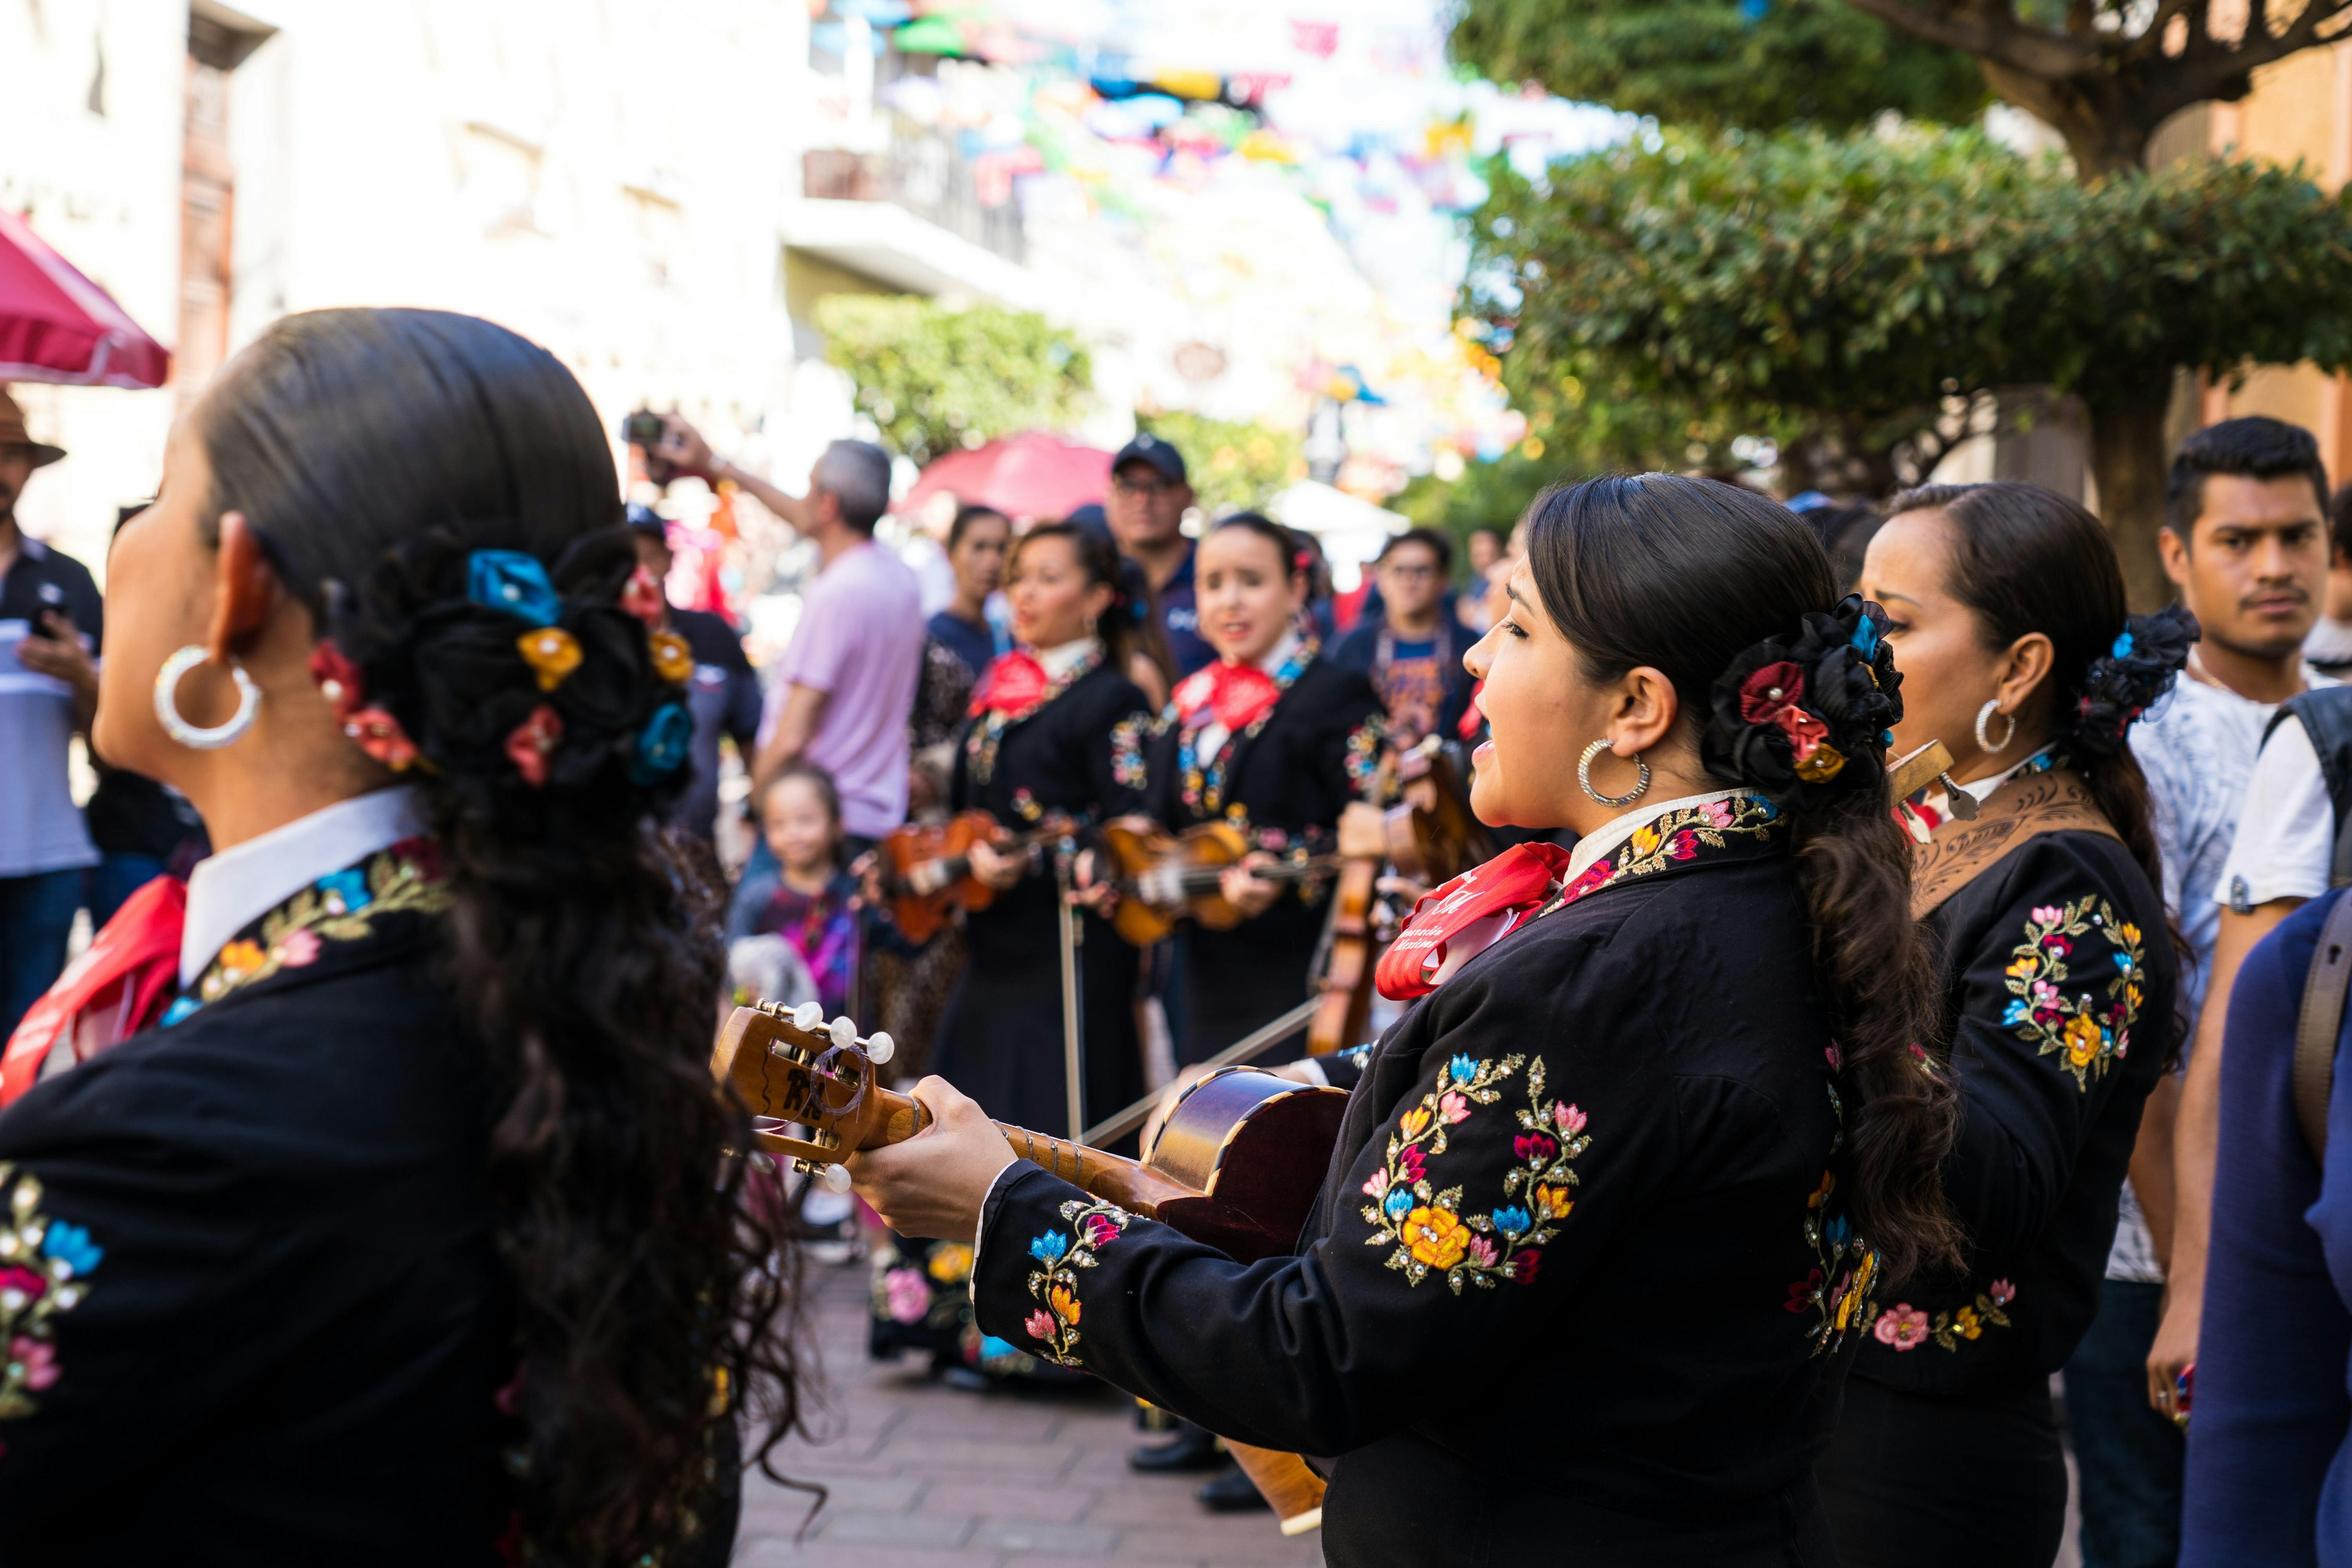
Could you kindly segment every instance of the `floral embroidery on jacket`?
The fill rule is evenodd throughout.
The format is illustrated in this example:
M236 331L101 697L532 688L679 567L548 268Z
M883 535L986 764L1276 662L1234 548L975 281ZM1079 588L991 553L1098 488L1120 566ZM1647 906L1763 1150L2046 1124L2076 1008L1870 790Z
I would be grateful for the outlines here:
M1181 802L1212 818L1221 810L1227 767L1239 755L1243 743L1255 738L1278 710L1278 706L1249 724L1238 734L1229 735L1215 756L1205 761L1198 756L1197 731L1184 729L1179 710L1172 702L1163 716L1160 728L1172 724L1180 731L1177 765ZM1286 693L1317 656L1319 647L1313 637L1306 637L1271 677L1278 693Z
M163 1021L171 1024L236 990L270 977L283 969L304 967L318 961L324 942L359 941L373 934L373 922L381 917L408 911L439 913L448 907L448 892L440 877L434 847L428 841L407 840L374 856L363 869L353 868L326 875L262 917L258 940L240 939L226 945L200 977L194 994L174 1004Z
M86 1231L41 1212L42 1184L30 1173L17 1174L13 1164L0 1161L0 1194L6 1194L5 1209L0 1209L0 1421L28 1418L38 1408L33 1395L53 1387L62 1374L53 1342L55 1319L77 1307L88 1293L87 1277L97 1269L105 1254Z
M2107 900L2095 896L2032 910L2024 941L2017 945L2006 972L2011 999L2001 1019L2024 1039L2035 1042L2042 1056L2058 1052L2082 1089L2127 1054L2129 1031L2141 1004L2142 933L2133 922L2118 920ZM2095 1000L2088 984L2072 999L2064 993L2076 942L2095 931L2108 946L2114 972L2082 977L2095 984L2104 977L2105 1004Z
M975 787L984 787L992 777L1002 739L1009 728L1029 720L1102 664L1102 651L1099 647L1087 653L1059 677L1050 679L1035 700L1014 710L991 710L972 724L964 740L968 777Z
M1143 732L1150 723L1148 719L1139 715L1121 720L1110 731L1111 772L1114 782L1122 788L1139 790L1146 788L1147 775L1143 747Z
M1528 1062L1523 1055L1482 1061L1457 1054L1441 1069L1435 1088L1401 1118L1399 1129L1389 1140L1383 1165L1360 1188L1372 1202L1360 1212L1373 1230L1366 1245L1394 1247L1386 1262L1416 1286L1433 1271L1442 1272L1457 1296L1465 1279L1489 1289L1501 1279L1526 1285L1537 1279L1543 1248L1572 1209L1579 1176L1569 1165L1589 1147L1585 1114L1575 1105L1546 1099L1543 1061L1537 1058L1526 1075L1528 1106L1516 1114L1520 1131L1512 1143L1517 1164L1504 1176L1502 1194L1507 1201L1484 1215L1462 1215L1462 1187L1435 1190L1427 1174L1430 1161L1445 1153L1451 1128L1469 1119L1474 1108L1500 1101L1500 1084Z
M1848 1329L1867 1321L1872 1291L1877 1279L1878 1254L1854 1231L1840 1203L1832 1201L1838 1185L1833 1171L1825 1169L1806 1205L1802 1234L1815 1261L1804 1279L1790 1284L1785 1310L1794 1314L1812 1310L1817 1319L1806 1332L1815 1355L1841 1347ZM1827 1156L1832 1160L1844 1145L1843 1102L1833 1076L1843 1067L1840 1048L1832 1042L1824 1052L1832 1077L1826 1087L1835 1125Z
M1076 1270L1097 1266L1097 1254L1119 1236L1134 1217L1110 1203L1071 1200L1060 1205L1061 1217L1073 1225L1075 1238L1051 1228L1033 1239L1028 1251L1042 1267L1028 1275L1028 1293L1042 1305L1024 1320L1024 1330L1043 1346L1045 1358L1066 1367L1082 1366L1076 1353L1081 1313Z
M1382 747L1387 727L1384 716L1375 712L1353 729L1347 738L1344 768L1352 788L1360 797L1370 799L1379 773Z
M1726 847L1729 835L1763 838L1782 826L1778 806L1760 795L1742 795L1668 812L1634 831L1621 849L1594 862L1559 892L1544 914L1617 882L1646 875L1696 857L1701 847Z
M1872 1307L1862 1321L1877 1341L1899 1352L1907 1352L1930 1340L1946 1352L1957 1352L1961 1342L1979 1340L1986 1328L2013 1326L2003 1310L2016 1296L2015 1287L2008 1279L1991 1280L1986 1290L1979 1293L1971 1304L1933 1314L1903 1301L1883 1310Z

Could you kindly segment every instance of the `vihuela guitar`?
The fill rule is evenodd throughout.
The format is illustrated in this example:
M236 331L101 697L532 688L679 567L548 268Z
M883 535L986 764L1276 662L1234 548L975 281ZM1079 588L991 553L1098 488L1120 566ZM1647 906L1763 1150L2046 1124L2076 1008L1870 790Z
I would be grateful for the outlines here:
M1132 1214L1160 1221L1243 1262L1289 1254L1319 1188L1347 1103L1345 1090L1309 1087L1250 1068L1235 1066L1191 1085L1167 1118L1144 1160L1132 1160L999 1122L1017 1154ZM735 1010L719 1037L712 1063L716 1078L734 1087L752 1110L757 1151L815 1174L860 1151L904 1141L929 1124L929 1112L915 1099L882 1087L873 1069L890 1054L887 1035L862 1039L846 1017L826 1026L815 1003L793 1011L767 1004ZM1318 1526L1324 1484L1297 1456L1229 1442L1228 1447L1276 1511L1286 1534Z

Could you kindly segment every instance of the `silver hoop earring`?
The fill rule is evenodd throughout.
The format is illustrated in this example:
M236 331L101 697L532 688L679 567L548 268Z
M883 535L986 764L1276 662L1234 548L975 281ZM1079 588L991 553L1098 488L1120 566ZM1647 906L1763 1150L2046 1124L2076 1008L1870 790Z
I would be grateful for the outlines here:
M1622 796L1610 796L1602 794L1593 786L1590 775L1591 765L1595 757L1609 748L1611 742L1604 739L1593 742L1582 752L1578 767L1579 782L1584 792L1596 802L1607 805L1625 805L1636 801L1649 787L1652 773L1649 765L1637 755L1634 760L1638 771L1636 783L1631 791Z
M188 671L205 662L208 655L202 645L189 645L174 652L163 664L155 679L154 704L157 718L169 737L181 745L196 750L213 750L230 744L248 731L256 720L262 699L261 691L234 658L228 667L238 694L238 707L228 720L210 729L191 724L176 710L176 687Z
M2008 726L2000 743L1995 745L1989 737L1989 721L1999 710L1998 700L1990 700L1980 708L1975 721L1975 738L1979 749L1989 756L1997 755L2005 750L2013 739L2017 721L2014 715L2005 715Z

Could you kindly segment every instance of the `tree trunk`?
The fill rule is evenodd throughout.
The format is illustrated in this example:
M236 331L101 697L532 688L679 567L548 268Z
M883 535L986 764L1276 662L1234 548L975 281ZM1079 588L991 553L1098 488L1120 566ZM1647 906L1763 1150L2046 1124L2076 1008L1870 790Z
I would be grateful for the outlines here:
M2125 399L2105 402L2091 410L2093 461L2100 510L2119 557L2130 608L2136 612L2149 612L2171 602L2174 591L2163 570L2156 539L2164 523L2164 498L2168 471L2163 427L2170 386L2160 380L2155 386Z

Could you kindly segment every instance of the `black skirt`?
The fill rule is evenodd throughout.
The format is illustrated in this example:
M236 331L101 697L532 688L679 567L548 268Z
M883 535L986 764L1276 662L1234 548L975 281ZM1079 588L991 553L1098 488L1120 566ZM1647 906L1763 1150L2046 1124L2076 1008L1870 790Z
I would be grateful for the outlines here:
M1956 1396L1909 1392L1856 1374L1846 1381L1842 1417L1815 1470L1835 1533L1841 1568L2047 1568L2062 1544L2068 1481L2047 1377L2036 1374Z

